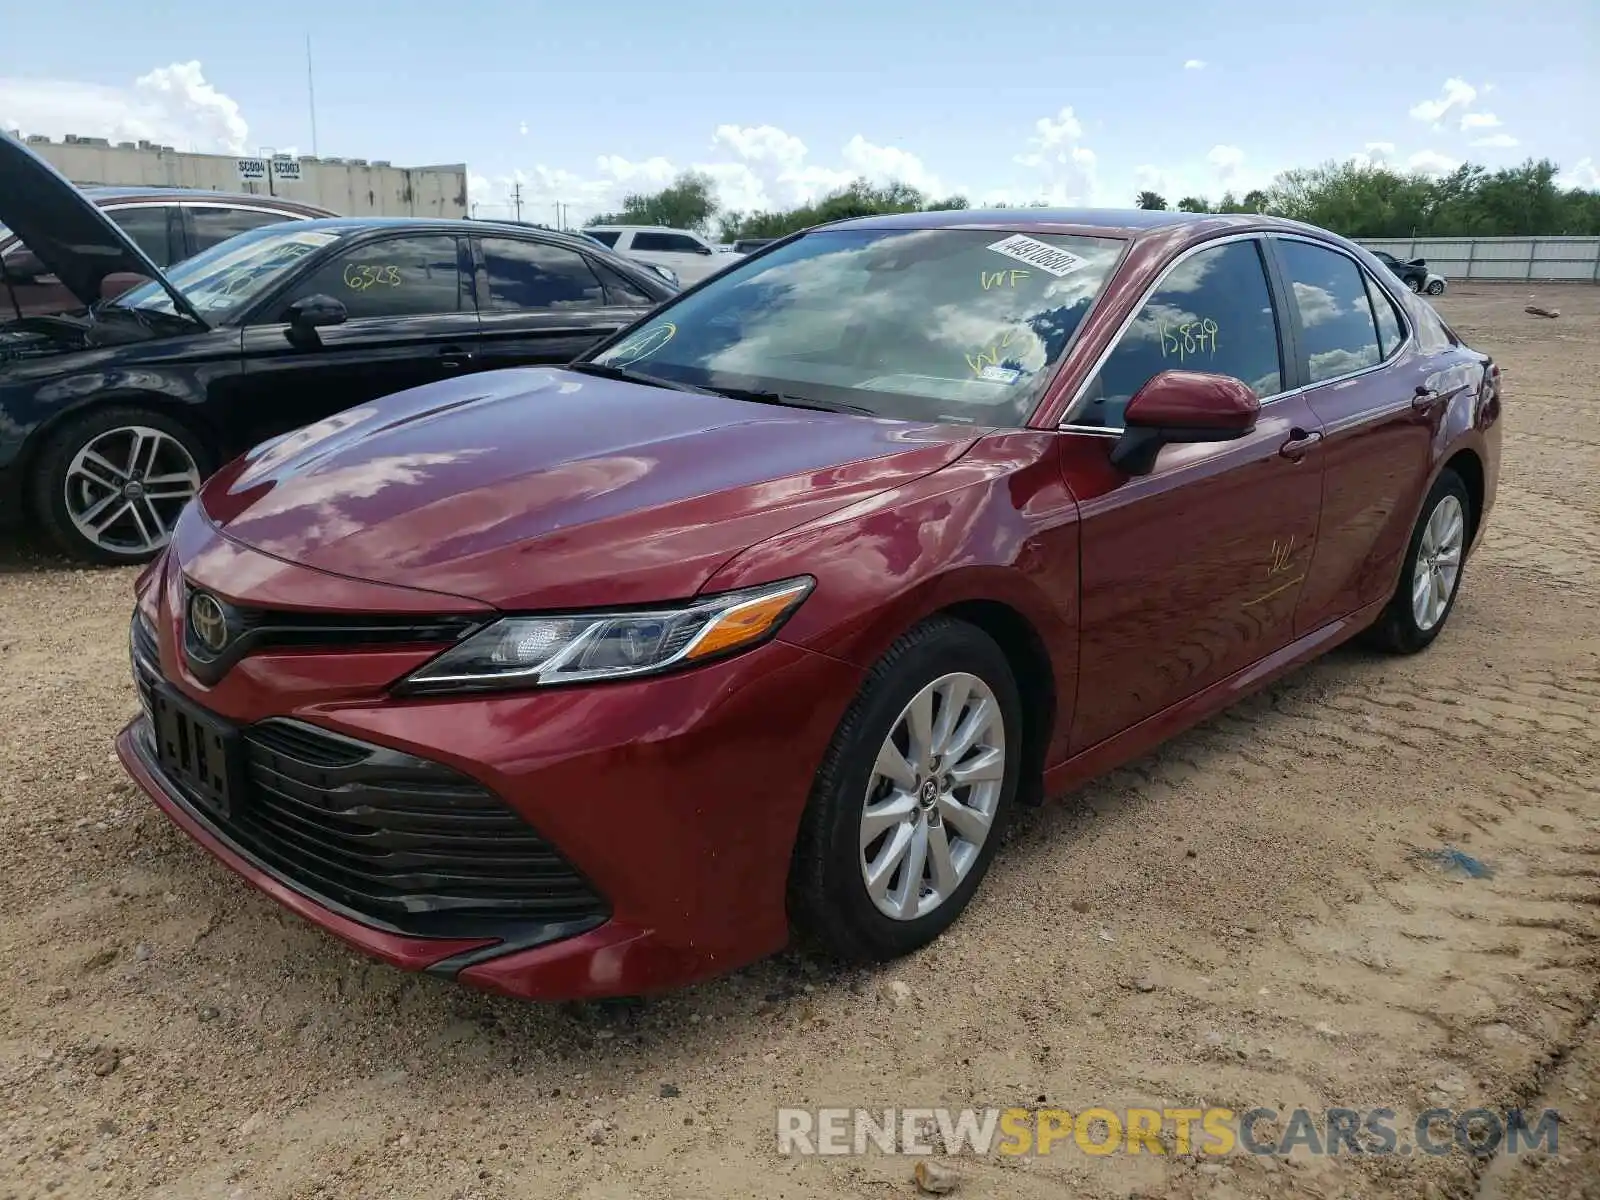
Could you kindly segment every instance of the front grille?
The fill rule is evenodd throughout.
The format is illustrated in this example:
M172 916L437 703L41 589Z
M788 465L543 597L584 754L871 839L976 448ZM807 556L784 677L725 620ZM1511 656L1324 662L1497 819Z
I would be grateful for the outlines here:
M234 797L224 812L207 804L200 815L240 849L295 888L371 924L420 937L526 936L532 927L548 927L550 937L569 935L601 923L609 914L605 902L561 854L488 789L448 767L404 753L350 739L302 722L274 719L240 730Z
M481 617L462 615L328 613L283 611L235 605L213 595L225 615L228 643L220 653L214 653L199 643L194 630L185 622L184 646L190 669L202 682L215 685L240 658L267 649L353 648L411 646L446 646L462 639L481 626ZM197 588L185 585L185 611Z

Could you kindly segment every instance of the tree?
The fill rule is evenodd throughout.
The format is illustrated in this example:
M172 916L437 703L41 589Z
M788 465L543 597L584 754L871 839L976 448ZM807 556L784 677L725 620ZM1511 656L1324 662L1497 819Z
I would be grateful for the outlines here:
M597 215L589 221L588 225L623 224L657 225L694 230L707 229L717 209L714 193L714 182L709 175L690 171L680 174L672 185L656 193L638 193L625 196L621 212Z
M1159 211L1166 210L1168 206L1166 199L1155 191L1145 190L1139 193L1136 199L1137 207L1144 210L1152 210Z
M1192 213L1208 213L1212 210L1205 199L1192 196L1188 196L1180 200L1178 206L1180 211Z

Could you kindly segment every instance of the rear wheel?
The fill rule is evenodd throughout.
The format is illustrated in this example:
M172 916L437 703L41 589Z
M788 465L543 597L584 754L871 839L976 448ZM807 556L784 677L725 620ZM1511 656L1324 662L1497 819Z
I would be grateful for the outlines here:
M1420 293L1422 289L1420 282L1414 277L1406 279L1406 285L1412 293Z
M1398 653L1416 653L1430 644L1446 624L1458 593L1470 525L1470 496L1461 477L1447 468L1435 483L1423 505L1411 539L1395 593L1369 635L1369 639L1382 648Z
M988 635L965 622L939 617L905 634L877 664L839 726L816 779L799 834L791 875L791 911L798 925L839 957L877 961L908 953L932 941L959 916L979 884L996 849L1016 791L1021 755L1021 710L1018 688L1004 654Z
M1443 281L1438 279L1429 281L1426 287L1427 294L1436 296L1444 293L1445 289L1445 285Z
M163 414L138 407L97 410L67 425L50 439L35 465L34 509L57 546L73 557L97 563L124 565L146 562L168 544L180 511L197 492L212 463L205 445L192 431Z

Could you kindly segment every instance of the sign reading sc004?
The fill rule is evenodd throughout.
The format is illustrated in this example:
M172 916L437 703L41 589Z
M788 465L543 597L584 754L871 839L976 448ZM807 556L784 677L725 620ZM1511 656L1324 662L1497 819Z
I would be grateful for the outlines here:
M260 158L240 158L236 160L238 176L241 181L264 181L267 176L267 160Z

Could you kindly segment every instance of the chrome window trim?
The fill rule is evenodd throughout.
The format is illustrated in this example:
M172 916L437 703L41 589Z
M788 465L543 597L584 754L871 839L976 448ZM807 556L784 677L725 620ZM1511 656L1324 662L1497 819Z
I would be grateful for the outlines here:
M259 204L240 204L219 200L204 200L188 199L178 200L156 199L132 199L124 202L104 205L102 210L110 213L134 208L163 207L194 208L198 207L217 208L285 216L291 219L309 220L318 218L283 207L271 207Z
M1274 238L1304 242L1342 256L1351 262L1364 279L1373 281L1389 298L1403 323L1404 335L1393 354L1372 365L1338 376L1282 391L1259 399L1262 407L1321 388L1363 376L1387 366L1415 342L1415 328L1404 302L1398 302L1373 273L1341 247L1322 239L1290 232L1262 230L1226 235L1205 241L1183 251L1168 264L1141 296L1106 347L1096 359L1068 406L1058 431L1121 437L1126 427L1086 426L1069 422L1086 391L1146 304L1174 269L1196 254L1230 242ZM1362 421L1370 418L1371 414L1363 414ZM1373 313L1376 336L1376 317Z

